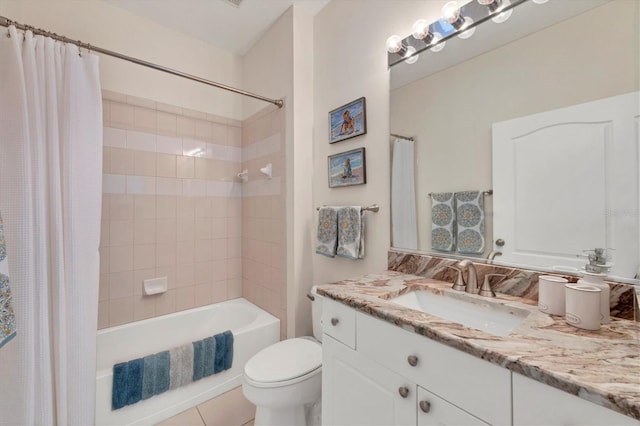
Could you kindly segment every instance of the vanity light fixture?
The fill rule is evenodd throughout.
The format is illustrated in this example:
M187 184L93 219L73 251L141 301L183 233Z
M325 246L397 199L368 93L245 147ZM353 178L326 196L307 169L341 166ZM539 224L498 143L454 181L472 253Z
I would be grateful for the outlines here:
M413 37L417 40L421 40L425 45L430 46L430 51L438 52L442 50L445 46L446 42L439 42L442 38L441 34L437 32L432 32L429 28L429 23L423 19L418 19L413 25Z
M502 23L508 20L513 13L513 9L509 9L503 12L499 12L511 4L510 0L476 0L479 4L487 6L491 14L496 14L492 19L493 22L498 23Z
M417 52L416 48L412 46L410 46L406 48L406 52L404 56L406 58L404 62L408 64L412 64L416 62L418 60L419 56L419 55L415 53Z
M386 42L387 50L390 53L397 53L404 56L406 52L406 47L403 45L402 40L399 35L393 35L388 38Z
M543 4L548 2L550 0L533 0L534 3L539 4Z
M447 22L455 29L462 32L458 35L459 38L464 39L470 38L475 32L475 27L473 27L474 20L470 17L466 16L462 16L460 8L456 0L447 3L443 6L442 11L444 19ZM468 30L464 30L465 28L469 28Z

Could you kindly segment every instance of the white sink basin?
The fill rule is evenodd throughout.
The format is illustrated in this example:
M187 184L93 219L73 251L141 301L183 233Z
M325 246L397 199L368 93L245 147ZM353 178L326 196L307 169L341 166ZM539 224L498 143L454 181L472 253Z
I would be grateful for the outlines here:
M511 331L522 323L530 313L527 311L498 304L469 297L465 294L455 295L444 294L439 295L429 291L417 290L389 300L399 305L431 315L497 336L503 337L509 335Z

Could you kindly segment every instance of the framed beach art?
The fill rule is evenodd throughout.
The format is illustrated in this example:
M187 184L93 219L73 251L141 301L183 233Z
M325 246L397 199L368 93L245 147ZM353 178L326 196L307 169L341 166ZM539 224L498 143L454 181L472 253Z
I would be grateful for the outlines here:
M329 112L329 122L330 128L329 143L331 144L354 137L365 134L366 132L366 109L365 96Z
M328 157L328 176L330 188L364 184L366 183L366 174L365 147L337 154Z

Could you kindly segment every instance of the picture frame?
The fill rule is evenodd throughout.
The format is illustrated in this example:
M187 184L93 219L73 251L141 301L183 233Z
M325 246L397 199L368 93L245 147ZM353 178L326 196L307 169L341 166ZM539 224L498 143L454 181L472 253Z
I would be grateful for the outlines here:
M331 144L362 135L366 133L366 100L364 96L329 112L329 143Z
M342 187L356 185L366 184L366 164L365 149L364 147L328 156L328 184L330 188Z

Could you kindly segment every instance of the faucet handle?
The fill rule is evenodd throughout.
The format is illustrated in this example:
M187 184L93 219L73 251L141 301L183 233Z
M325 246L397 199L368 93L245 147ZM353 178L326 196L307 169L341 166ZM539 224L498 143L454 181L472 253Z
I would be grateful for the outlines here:
M452 288L455 290L460 291L464 291L466 286L466 284L463 277L463 271L459 268L455 266L450 266L446 265L446 268L454 270L457 272L457 276L454 284Z
M480 296L489 297L497 297L491 286L491 278L496 277L502 277L498 282L499 282L506 278L506 275L502 274L488 274L484 276L484 281L479 293Z

